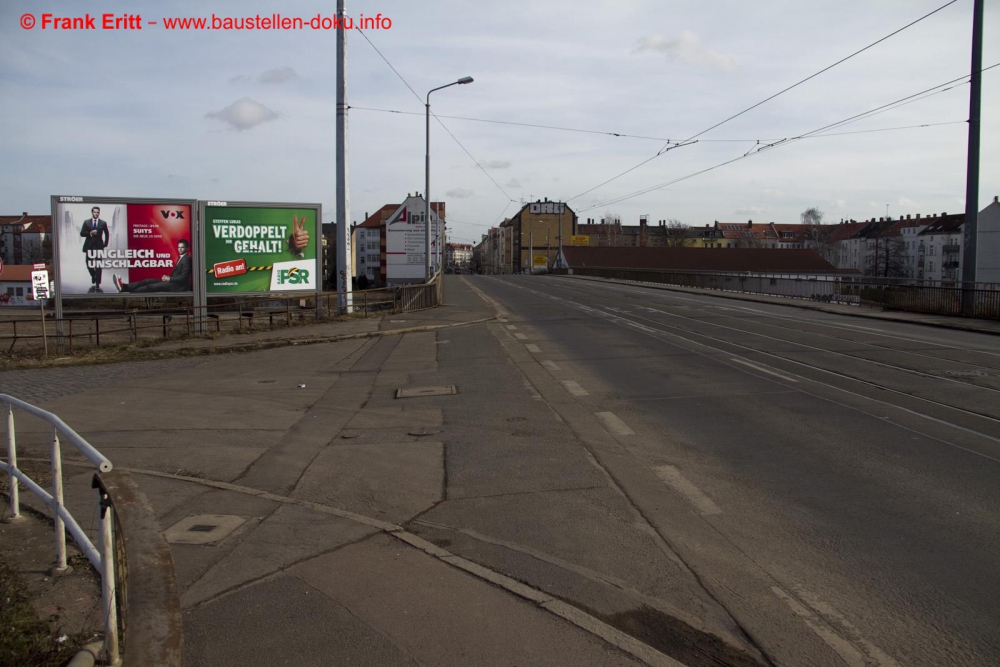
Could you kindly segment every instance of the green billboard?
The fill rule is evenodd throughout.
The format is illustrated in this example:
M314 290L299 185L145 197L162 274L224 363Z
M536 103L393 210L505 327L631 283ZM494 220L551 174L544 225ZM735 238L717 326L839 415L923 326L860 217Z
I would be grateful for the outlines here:
M245 204L211 201L203 205L201 219L204 232L204 263L206 292L210 294L297 291L316 291L321 285L320 255L317 251L321 241L318 225L319 205L273 204Z

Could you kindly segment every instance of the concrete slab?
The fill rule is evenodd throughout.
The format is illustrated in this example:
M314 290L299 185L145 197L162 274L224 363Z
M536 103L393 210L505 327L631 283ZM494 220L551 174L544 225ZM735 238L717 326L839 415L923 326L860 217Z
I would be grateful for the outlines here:
M298 507L284 505L261 523L233 549L217 562L182 595L180 604L185 608L193 606L240 585L263 577L304 559L323 553L372 534L376 529L340 518Z
M360 445L344 445L323 450L305 473L292 494L295 497L331 505L388 521L402 522L427 509L442 498L444 476L443 463L443 442L414 442Z
M634 665L641 664L586 632L560 621L531 603L447 565L388 536L381 535L292 567L288 572L342 603L364 622L378 629L421 664L457 667L503 665ZM350 578L336 575L350 570Z
M248 518L234 515L198 514L188 516L172 525L164 531L164 536L170 544L212 545L217 544L227 537L248 520Z
M405 410L401 407L390 406L388 407L367 407L356 414L348 423L346 428L355 429L402 428L429 427L441 426L443 422L442 410L438 408L413 408Z
M390 640L338 603L298 579L284 575L279 575L185 612L184 617L184 664L242 667L246 665L294 665L298 667L327 667L331 665L352 665L378 667L415 666L415 662Z

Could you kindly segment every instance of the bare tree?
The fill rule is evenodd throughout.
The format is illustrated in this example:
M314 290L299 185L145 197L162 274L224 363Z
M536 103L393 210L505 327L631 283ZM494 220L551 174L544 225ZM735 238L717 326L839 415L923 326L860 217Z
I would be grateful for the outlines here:
M606 245L611 246L617 246L620 242L620 228L621 216L607 209L604 214L602 221L604 225L602 232L607 237Z
M876 237L874 251L869 251L868 264L864 274L871 276L893 278L903 278L908 277L908 253L905 240L900 236L890 236L888 237Z
M668 219L666 227L665 245L668 247L683 247L686 245L690 226L675 219Z
M821 225L824 214L822 211L815 207L810 207L800 214L801 223L805 225Z
M834 239L834 234L838 227L834 224L828 225L815 224L807 228L805 232L806 247L815 250L832 264L837 265L837 257L839 249L838 244Z

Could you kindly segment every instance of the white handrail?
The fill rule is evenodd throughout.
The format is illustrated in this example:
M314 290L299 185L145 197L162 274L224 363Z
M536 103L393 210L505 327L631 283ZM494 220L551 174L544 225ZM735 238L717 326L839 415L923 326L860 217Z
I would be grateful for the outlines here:
M0 394L0 401L28 412L50 423L89 460L98 467L101 472L110 472L113 467L111 462L56 415L6 394Z

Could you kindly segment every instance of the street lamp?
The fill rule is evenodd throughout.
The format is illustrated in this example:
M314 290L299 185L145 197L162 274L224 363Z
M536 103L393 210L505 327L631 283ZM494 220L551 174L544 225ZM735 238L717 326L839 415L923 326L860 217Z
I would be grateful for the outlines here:
M426 112L426 142L425 167L425 282L429 282L431 278L432 266L431 249L432 251L431 234L430 195L430 159L429 155L430 137L430 108L429 97L432 92L455 85L473 83L473 78L467 76L445 85L432 89L427 93L425 106Z

